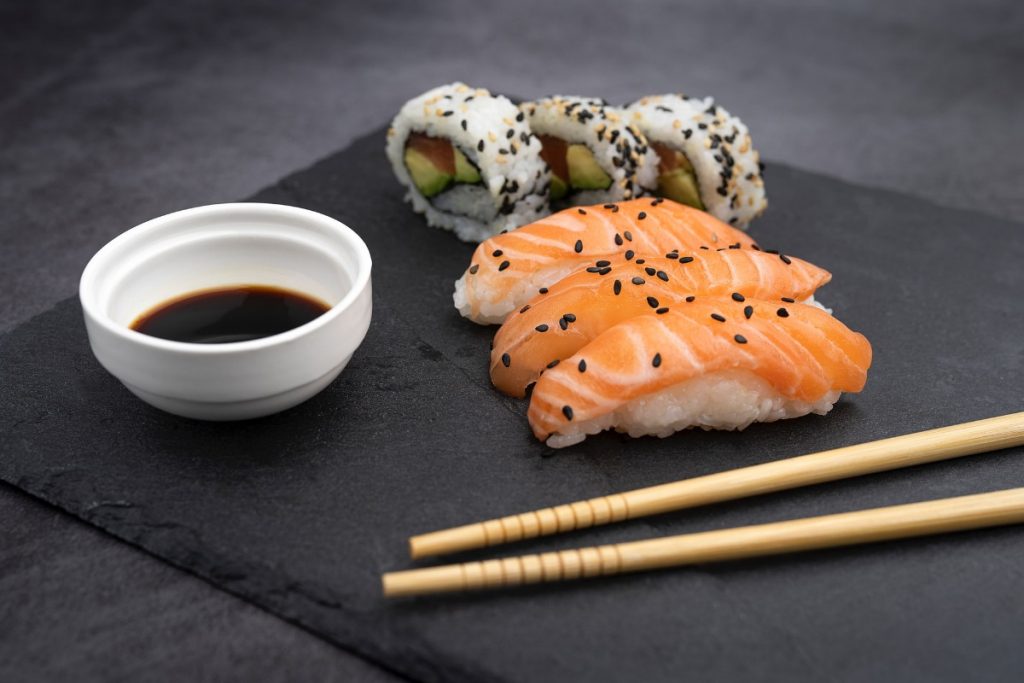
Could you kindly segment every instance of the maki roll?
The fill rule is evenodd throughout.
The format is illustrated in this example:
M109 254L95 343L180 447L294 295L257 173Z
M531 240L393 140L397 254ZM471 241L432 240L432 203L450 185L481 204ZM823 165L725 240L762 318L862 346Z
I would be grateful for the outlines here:
M520 105L533 132L543 144L541 156L551 169L551 184L549 197L556 209L579 205L587 205L631 199L646 194L656 186L657 158L639 129L628 122L622 110L607 105L602 99L555 96Z
M642 98L626 108L630 121L641 129L657 156L657 195L707 211L721 220L743 229L767 207L759 153L755 150L747 127L741 120L715 104L712 98L691 98L681 95L667 94Z
M532 134L523 114L506 98L458 82L433 89L407 102L394 119L387 133L386 151L397 179L407 188L406 199L417 213L423 213L429 225L451 230L463 241L478 242L502 231L515 228L548 213L547 190L550 174L540 156L541 144Z

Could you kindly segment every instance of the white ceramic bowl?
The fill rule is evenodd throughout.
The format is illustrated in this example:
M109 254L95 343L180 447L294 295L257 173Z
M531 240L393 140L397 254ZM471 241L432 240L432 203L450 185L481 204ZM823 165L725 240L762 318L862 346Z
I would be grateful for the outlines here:
M237 203L197 207L153 219L125 232L103 247L91 260L82 274L79 293L91 348L99 362L137 396L153 406L178 415L207 420L237 420L263 416L289 408L317 394L341 372L365 336L371 319L371 259L365 243L344 224L313 211L273 204ZM225 344L197 344L164 340L134 331L129 326L138 316L169 300L194 291L236 285L270 285L305 293L332 305L329 311L307 324L271 337Z

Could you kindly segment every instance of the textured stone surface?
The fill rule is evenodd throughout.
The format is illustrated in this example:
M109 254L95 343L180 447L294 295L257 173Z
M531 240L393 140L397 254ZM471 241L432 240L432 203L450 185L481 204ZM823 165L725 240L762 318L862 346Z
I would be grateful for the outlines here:
M94 362L81 332L77 302L71 298L0 339L0 400L13 408L0 417L0 429L11 436L0 477L343 646L411 678L427 680L675 680L685 672L725 680L768 672L781 681L833 674L846 680L876 680L880 676L956 681L970 674L1002 679L1024 668L1015 628L1024 615L1018 560L1024 548L1024 528L1014 528L872 547L466 597L386 602L379 595L379 572L405 566L406 535L489 516L1015 410L1020 406L1024 242L1013 239L1017 225L775 165L767 170L776 204L752 231L756 239L827 266L835 275L822 298L875 344L875 361L865 393L844 399L831 415L757 426L742 433L689 433L665 440L603 436L549 458L528 433L520 403L498 396L487 383L486 352L490 330L461 320L450 305L450 287L472 250L408 212L380 154L382 130L257 196L261 200L302 205L337 217L360 231L374 255L375 313L369 336L339 380L306 405L264 420L237 424L198 423L170 417L143 406ZM1024 484L1019 449L652 519L531 544L530 549L675 533L941 497Z
M507 3L501 8L447 0L429 3L248 2L245 7L219 0L188 0L176 3L66 0L47 3L0 1L0 330L7 330L73 293L80 268L103 242L134 223L167 211L212 201L234 200L335 149L387 119L402 101L425 86L457 78L524 95L573 90L622 99L661 88L713 94L748 121L766 155L869 184L899 188L944 202L1021 220L1021 93L1014 85L1019 73L1023 14L1018 3L993 1L803 3L774 0L743 3L631 3L594 10L586 3ZM308 672L310 678L356 676L331 647L123 544L117 543L6 487L0 487L1 607L20 606L0 622L0 678L12 679L4 665L44 666L49 678L135 679L148 663L147 678L178 679L186 671L205 679L264 676L287 680L289 671ZM161 665L171 659L183 664L177 671Z

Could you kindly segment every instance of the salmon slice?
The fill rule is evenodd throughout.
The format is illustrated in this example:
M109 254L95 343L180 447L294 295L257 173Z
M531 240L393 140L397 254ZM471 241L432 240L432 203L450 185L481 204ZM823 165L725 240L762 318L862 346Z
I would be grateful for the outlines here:
M863 388L873 352L867 340L824 311L812 306L749 299L741 303L728 298L699 297L695 301L672 306L664 315L641 315L609 328L569 358L542 373L533 390L527 417L536 437L558 447L582 441L586 436L612 427L635 436L646 434L663 436L686 427L741 429L751 423L828 411L842 392L858 392ZM750 319L743 313L746 306L754 307Z
M698 251L691 254L629 260L619 256L589 262L588 267L576 271L550 287L547 293L537 295L525 306L508 317L496 335L491 354L491 379L497 389L520 398L549 363L569 357L608 328L637 315L659 314L693 296L719 295L779 300L783 297L804 301L832 278L829 272L800 259L789 257L784 261L775 255L753 250L728 249L721 251Z
M674 251L680 253L721 248L757 248L749 236L706 213L668 200L646 198L596 206L570 208L510 232L492 237L479 245L466 272L456 283L454 297L456 306L463 315L480 324L501 323L509 313L521 307L542 288L548 287L584 263L603 256L632 252L636 255L660 255Z

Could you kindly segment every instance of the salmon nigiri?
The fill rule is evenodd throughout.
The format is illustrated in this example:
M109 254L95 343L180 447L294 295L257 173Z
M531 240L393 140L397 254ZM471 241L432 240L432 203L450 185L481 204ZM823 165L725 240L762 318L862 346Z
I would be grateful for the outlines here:
M841 393L861 391L872 356L869 341L821 309L808 305L708 297L671 307L664 315L641 315L611 327L573 355L542 374L534 387L527 417L536 437L553 447L566 447L611 427L634 436L651 435L663 437L688 426L709 429L742 429L752 423L828 412ZM754 309L749 317L744 310L747 305Z
M729 247L757 247L750 237L707 213L668 200L647 198L593 206L570 208L515 230L488 239L479 245L467 270L455 284L454 301L461 314L480 324L501 323L509 313L521 307L540 290L550 286L585 262L611 254L659 255L672 252L680 253Z
M805 300L832 278L829 272L794 257L780 258L776 255L754 250L727 249L722 251L698 251L690 255L627 260L621 257L591 261L589 267L576 271L550 287L547 293L537 295L525 306L508 317L496 335L491 354L491 380L504 393L520 398L549 363L569 357L608 328L637 315L658 314L697 295L731 295L741 301L745 298Z

